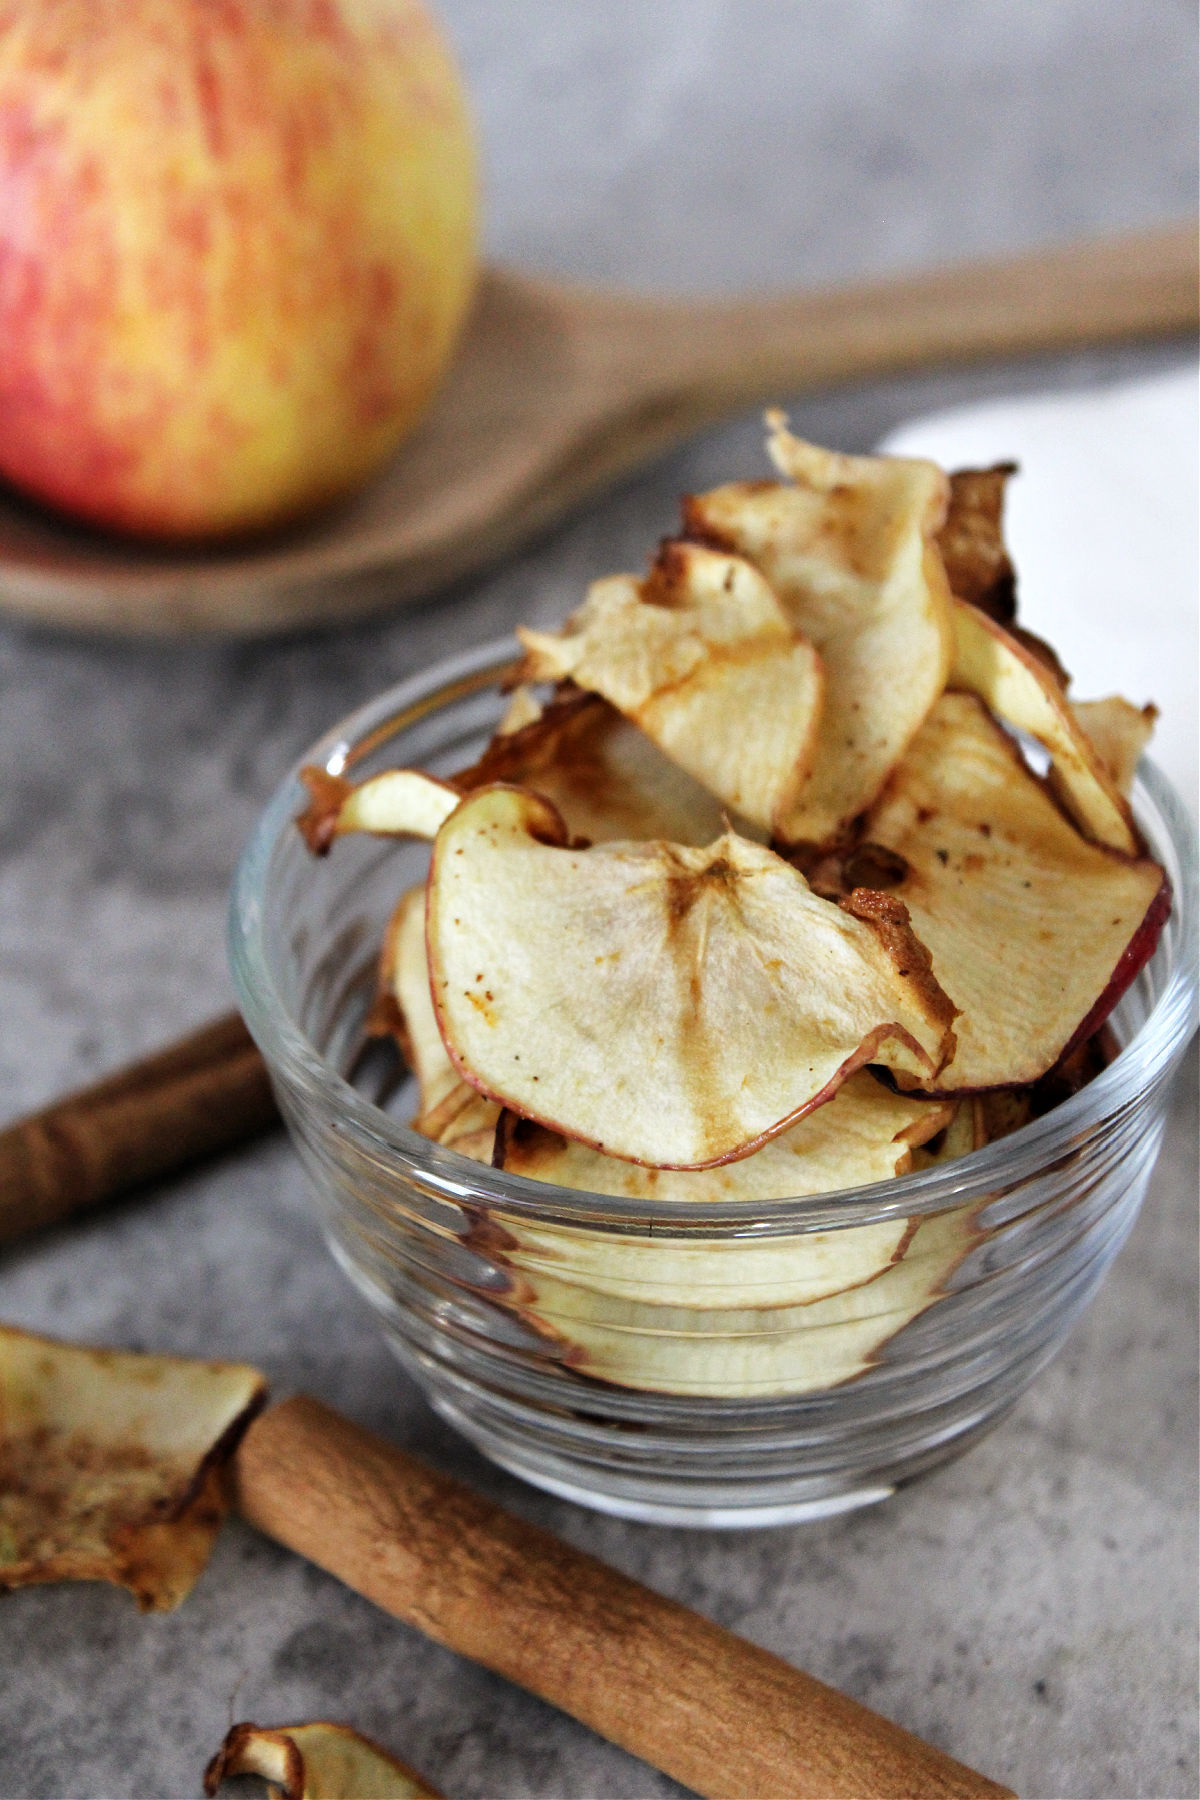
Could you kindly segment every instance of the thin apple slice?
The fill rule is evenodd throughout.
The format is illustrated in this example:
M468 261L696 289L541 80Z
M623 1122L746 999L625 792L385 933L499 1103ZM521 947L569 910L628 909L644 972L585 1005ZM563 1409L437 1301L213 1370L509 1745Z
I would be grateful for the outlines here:
M956 1055L925 1087L940 1092L1029 1084L1049 1070L1072 1045L1093 1034L1152 952L1170 903L1162 868L1148 859L1125 857L1083 840L1027 769L1015 744L972 694L950 692L940 701L865 823L866 835L903 856L908 872L892 892L908 908L914 930L931 952L934 974L959 1008Z
M1131 792L1139 761L1153 733L1159 709L1152 703L1139 709L1120 696L1110 696L1099 700L1071 702L1071 711L1078 725L1094 749L1119 795L1127 800Z
M511 693L504 713L495 731L495 738L511 736L540 718L545 710L531 687L524 683L519 683Z
M418 1115L412 1122L412 1129L438 1143L476 1161L492 1164L497 1126L502 1110L496 1102L487 1098L454 1073L456 1081L434 1107Z
M431 998L425 936L425 889L423 885L408 891L399 902L386 932L380 971L381 996L390 998L398 1014L399 1033L406 1059L417 1081L420 1114L431 1115L449 1093L459 1085L460 1078L445 1049Z
M523 727L497 735L476 764L454 776L454 785L464 793L499 781L529 787L553 802L574 836L594 842L659 838L687 844L706 845L721 833L724 822L721 805L710 792L660 749L642 730L596 693L570 692L557 698ZM739 827L752 836L755 828L739 819Z
M525 1290L512 1302L528 1323L563 1346L564 1361L578 1372L617 1385L641 1390L729 1398L764 1398L821 1391L859 1377L877 1363L887 1342L935 1301L976 1240L972 1205L912 1222L903 1253L867 1281L808 1303L729 1310L694 1303L685 1307L643 1304L539 1271L524 1275Z
M973 1106L974 1096L967 1096L954 1103L954 1112L943 1133L931 1141L913 1149L913 1168L922 1171L960 1158L972 1152L978 1147Z
M421 771L406 769L388 770L357 784L311 764L301 770L301 777L309 791L311 802L296 822L310 850L319 856L327 853L335 837L352 831L383 835L431 838L461 797L451 785Z
M755 1239L706 1237L693 1226L671 1232L672 1206L788 1197L850 1188L903 1174L912 1166L914 1148L942 1130L956 1109L954 1103L936 1103L893 1094L864 1071L848 1078L832 1100L743 1160L698 1172L656 1170L610 1158L507 1112L501 1116L494 1161L506 1171L567 1187L661 1203L662 1214L653 1236L622 1232L608 1236L490 1209L488 1242L493 1255L516 1276L539 1271L607 1293L655 1304L733 1309L807 1303L872 1279L900 1255L912 1231L903 1217L862 1226Z
M266 1383L256 1370L244 1365L76 1346L0 1325L0 1589L71 1579L107 1581L130 1589L143 1610L170 1610L184 1599L206 1564L226 1509L220 1475L242 1432L266 1398Z
M435 843L426 913L434 1008L450 1056L473 1086L528 1117L614 1155L667 1167L703 1167L744 1155L831 1096L867 1060L932 1079L951 1052L953 1009L929 974L927 957L909 929L904 909L885 895L852 895L854 913L817 898L798 873L769 851L729 833L705 850L656 842L572 848L561 816L537 794L497 785L468 796L442 828Z
M1072 819L1092 841L1131 856L1140 849L1129 807L1081 725L1060 684L1040 659L995 621L958 598L954 602L956 654L950 684L978 695L996 716L1040 742L1052 758L1056 789Z
M963 469L951 473L948 514L936 537L953 594L973 604L1001 623L1010 623L1016 616L1016 573L1005 544L1002 526L1006 484L1018 465L1008 462L981 469Z
M504 1115L498 1137L496 1164L507 1171L574 1189L670 1204L790 1198L850 1189L904 1174L912 1167L912 1149L947 1127L954 1105L893 1093L864 1070L850 1076L827 1103L807 1114L745 1158L702 1169L671 1169L620 1160L510 1113ZM624 1237L613 1246L615 1254L630 1241Z
M683 517L688 534L749 558L772 586L792 623L819 650L825 670L825 694L810 777L775 833L785 841L831 842L873 800L945 686L953 654L950 591L934 539L946 515L947 477L932 463L902 459L841 456L800 441L785 430L782 414L769 414L771 455L791 483L737 483L685 500Z
M268 1728L245 1722L234 1725L204 1772L203 1785L206 1796L215 1796L224 1780L255 1775L267 1783L271 1800L441 1800L437 1790L375 1742L345 1724L319 1721Z
M810 769L824 686L819 657L789 621L767 583L745 559L692 544L666 543L645 582L623 575L592 584L587 601L560 634L518 630L527 653L526 670L531 679L570 680L605 697L715 796L767 831L781 831Z

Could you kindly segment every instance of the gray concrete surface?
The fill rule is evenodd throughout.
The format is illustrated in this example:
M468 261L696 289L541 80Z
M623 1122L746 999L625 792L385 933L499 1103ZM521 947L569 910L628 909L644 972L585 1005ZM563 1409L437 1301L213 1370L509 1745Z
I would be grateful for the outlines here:
M253 1359L284 1389L307 1387L570 1538L854 1693L1027 1797L1196 1795L1196 1067L1192 1052L1148 1205L1104 1290L1060 1357L1001 1427L966 1457L878 1510L813 1526L726 1536L623 1525L539 1495L489 1468L427 1411L321 1247L292 1152L280 1137L3 1257L0 1318L73 1337ZM1195 207L1194 20L1184 4L1026 0L608 0L445 1L477 100L490 179L489 249L512 260L583 276L699 290L822 280L1176 216ZM639 563L684 489L760 468L758 425L745 419L707 437L618 491L502 570L386 623L266 645L127 646L0 625L0 1116L12 1116L223 1009L231 1000L221 935L227 879L259 807L295 753L351 704L455 647L563 614L592 575ZM121 1593L80 1586L17 1593L0 1610L0 1796L190 1796L231 1718L346 1717L390 1744L454 1797L667 1796L673 1785L545 1707L390 1622L332 1581L233 1524L190 1601L174 1616L143 1619ZM1180 359L1163 347L884 384L802 403L794 415L805 434L856 450L907 416L971 396L1092 384Z

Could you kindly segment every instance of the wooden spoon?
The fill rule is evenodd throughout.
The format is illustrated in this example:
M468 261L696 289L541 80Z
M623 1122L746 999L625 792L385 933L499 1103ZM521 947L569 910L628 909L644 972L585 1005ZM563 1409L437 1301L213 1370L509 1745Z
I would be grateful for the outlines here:
M1197 237L1192 223L1146 234L1058 248L942 271L836 289L731 301L682 301L597 291L496 270L485 271L469 327L432 413L381 474L357 496L299 529L208 552L142 547L62 523L9 495L0 494L0 606L43 621L78 628L170 636L212 630L249 635L340 622L424 596L440 585L485 566L627 471L738 406L896 371L1185 331L1197 325Z

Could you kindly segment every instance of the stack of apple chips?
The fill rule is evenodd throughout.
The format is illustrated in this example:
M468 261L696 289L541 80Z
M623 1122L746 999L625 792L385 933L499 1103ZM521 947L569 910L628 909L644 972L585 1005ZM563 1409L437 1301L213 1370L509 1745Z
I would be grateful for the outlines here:
M601 579L560 633L523 631L523 683L482 759L450 780L398 769L355 785L312 768L302 830L316 852L351 830L429 838L434 846L427 882L401 899L383 946L380 1019L396 1033L419 1086L417 1131L465 1156L566 1188L674 1206L819 1195L888 1179L977 1149L1046 1110L1105 1064L1104 1019L1152 952L1170 905L1163 869L1144 854L1126 797L1155 713L1116 698L1077 705L1053 651L1015 624L1014 579L1000 530L1007 466L950 477L926 461L842 456L799 441L771 414L769 448L782 480L731 484L684 502L684 535L661 545L647 576ZM934 1300L975 1239L970 1206L931 1215L765 1239L607 1235L505 1215L493 1237L512 1276L509 1302L583 1373L663 1392L766 1396L814 1391L861 1374L891 1335ZM1046 773L1032 770L1015 733L1043 748Z

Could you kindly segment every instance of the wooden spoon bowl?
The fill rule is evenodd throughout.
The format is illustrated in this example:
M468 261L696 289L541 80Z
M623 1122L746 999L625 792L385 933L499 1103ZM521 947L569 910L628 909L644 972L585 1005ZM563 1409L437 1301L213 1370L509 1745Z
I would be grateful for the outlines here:
M285 533L203 551L143 546L72 526L0 490L0 608L63 627L165 636L211 631L249 635L338 623L420 598L450 580L481 569L629 470L737 407L884 373L1194 330L1197 319L1197 231L1191 223L1145 235L1072 246L888 281L779 297L693 302L602 292L494 270L486 271L458 354L431 413L380 475L348 501Z

